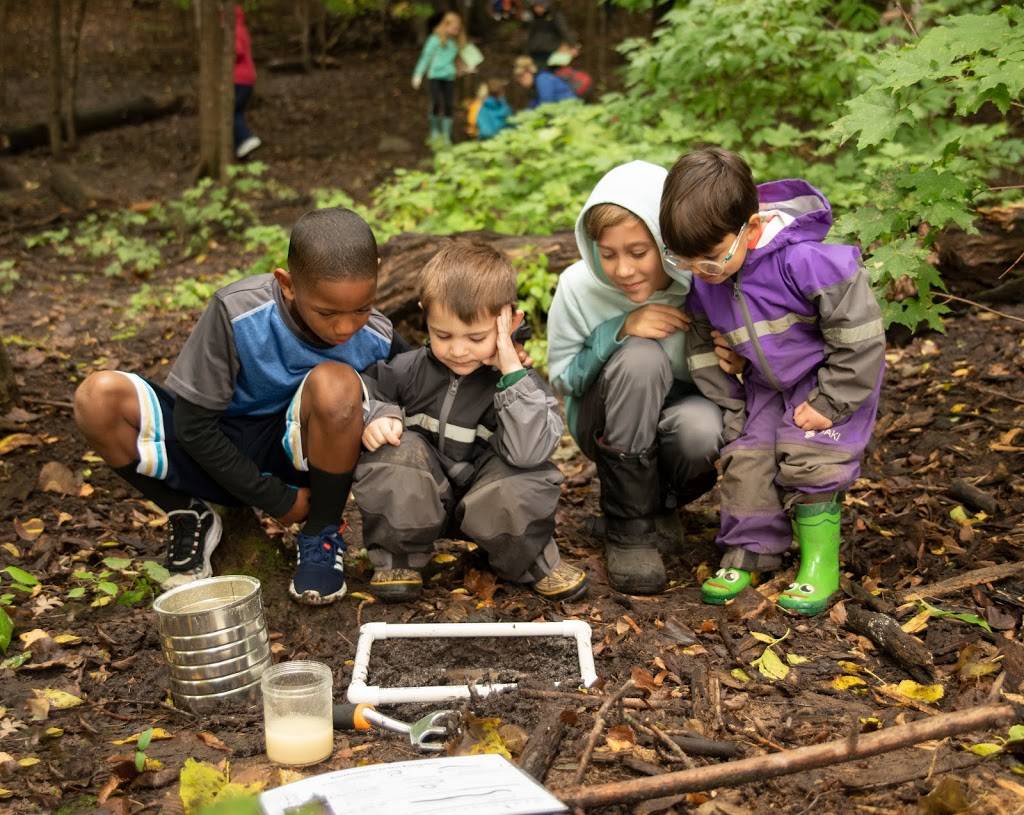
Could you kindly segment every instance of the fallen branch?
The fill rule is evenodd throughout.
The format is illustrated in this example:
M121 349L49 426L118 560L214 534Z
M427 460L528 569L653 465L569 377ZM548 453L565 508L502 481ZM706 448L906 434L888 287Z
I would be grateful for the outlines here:
M991 515L995 514L998 510L998 501L994 496L963 479L954 479L950 486L949 494L953 497L974 509L981 510Z
M901 603L928 598L936 598L949 595L982 584L995 582L1024 573L1024 560L980 568L966 572L958 576L926 586L920 586L900 592L898 596Z
M584 808L636 802L686 792L705 791L817 769L885 753L934 739L940 739L988 728L1007 725L1022 718L1020 712L1011 703L973 708L889 728L852 739L848 737L833 741L732 762L705 766L653 777L582 787L578 786L553 792L567 805Z
M874 644L891 657L916 681L927 684L934 678L934 667L931 654L921 642L903 631L897 621L889 615L867 611L855 604L847 604L846 609L846 627L853 632L869 638Z
M542 784L557 754L565 734L566 725L560 716L558 705L550 704L542 708L539 721L529 737L519 760L519 767Z
M585 744L578 766L573 778L573 784L579 784L586 770L597 741L605 725L605 716L614 703L620 699L626 692L634 686L633 679L628 679L613 696L608 697L596 714L594 724Z

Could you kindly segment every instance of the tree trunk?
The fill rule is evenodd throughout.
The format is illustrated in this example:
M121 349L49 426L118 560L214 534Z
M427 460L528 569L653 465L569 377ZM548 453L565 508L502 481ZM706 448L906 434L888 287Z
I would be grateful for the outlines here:
M16 402L18 398L18 393L15 381L13 369L9 360L4 343L0 339L0 409L4 410Z
M61 0L51 0L50 39L50 84L49 88L50 104L48 125L50 146L52 155L58 159L63 158L63 147L61 129L61 92L63 81L63 75L61 55Z
M295 7L295 11L299 27L300 53L303 69L307 73L312 71L312 58L310 46L310 31L311 19L310 0L298 0Z
M72 7L71 19L69 20L70 34L68 69L66 90L65 123L68 146L73 149L77 146L77 140L78 134L76 124L77 93L79 70L79 60L81 36L86 9L86 0L78 0Z
M8 29L10 14L11 0L0 0L0 112L7 107L7 80L10 60L8 56L13 50Z
M233 156L232 145L233 87L232 77L234 58L234 11L232 3L221 0L198 0L197 7L199 19L199 109L200 151L197 174L200 178L206 176L223 181L227 179L229 165Z
M328 41L327 34L327 10L326 6L322 0L317 3L317 20L316 25L317 43L320 63L326 58Z

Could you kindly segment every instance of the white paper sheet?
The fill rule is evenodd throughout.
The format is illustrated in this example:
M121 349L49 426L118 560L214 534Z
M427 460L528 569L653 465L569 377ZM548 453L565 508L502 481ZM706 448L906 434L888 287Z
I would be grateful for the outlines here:
M325 801L333 815L549 815L566 812L567 808L532 778L499 755L487 755L438 758L374 765L321 774L262 793L259 800L264 815L284 815L287 809L303 804L318 796Z

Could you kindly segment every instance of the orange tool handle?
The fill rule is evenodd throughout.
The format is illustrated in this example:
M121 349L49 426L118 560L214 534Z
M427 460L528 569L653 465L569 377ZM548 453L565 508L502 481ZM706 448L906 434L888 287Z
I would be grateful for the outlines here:
M372 729L372 724L364 716L364 712L374 710L373 706L366 704L356 704L347 703L333 705L333 723L335 729L364 731Z

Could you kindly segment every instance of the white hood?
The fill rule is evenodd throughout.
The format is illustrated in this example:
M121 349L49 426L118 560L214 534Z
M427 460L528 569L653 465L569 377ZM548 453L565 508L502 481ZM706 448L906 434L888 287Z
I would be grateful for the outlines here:
M575 232L581 259L562 273L548 317L549 374L554 387L565 394L566 388L558 380L598 326L606 321L652 302L682 308L691 285L690 271L678 272L668 265L663 264L672 281L667 289L657 292L642 304L635 303L608 280L602 269L595 242L587 235L584 226L584 216L589 209L599 204L614 204L629 210L642 220L651 234L664 260L664 251L659 225L660 200L667 172L664 168L646 161L635 161L613 168L598 182L580 213ZM676 379L691 380L685 361L685 332L678 332L660 341L669 357Z

